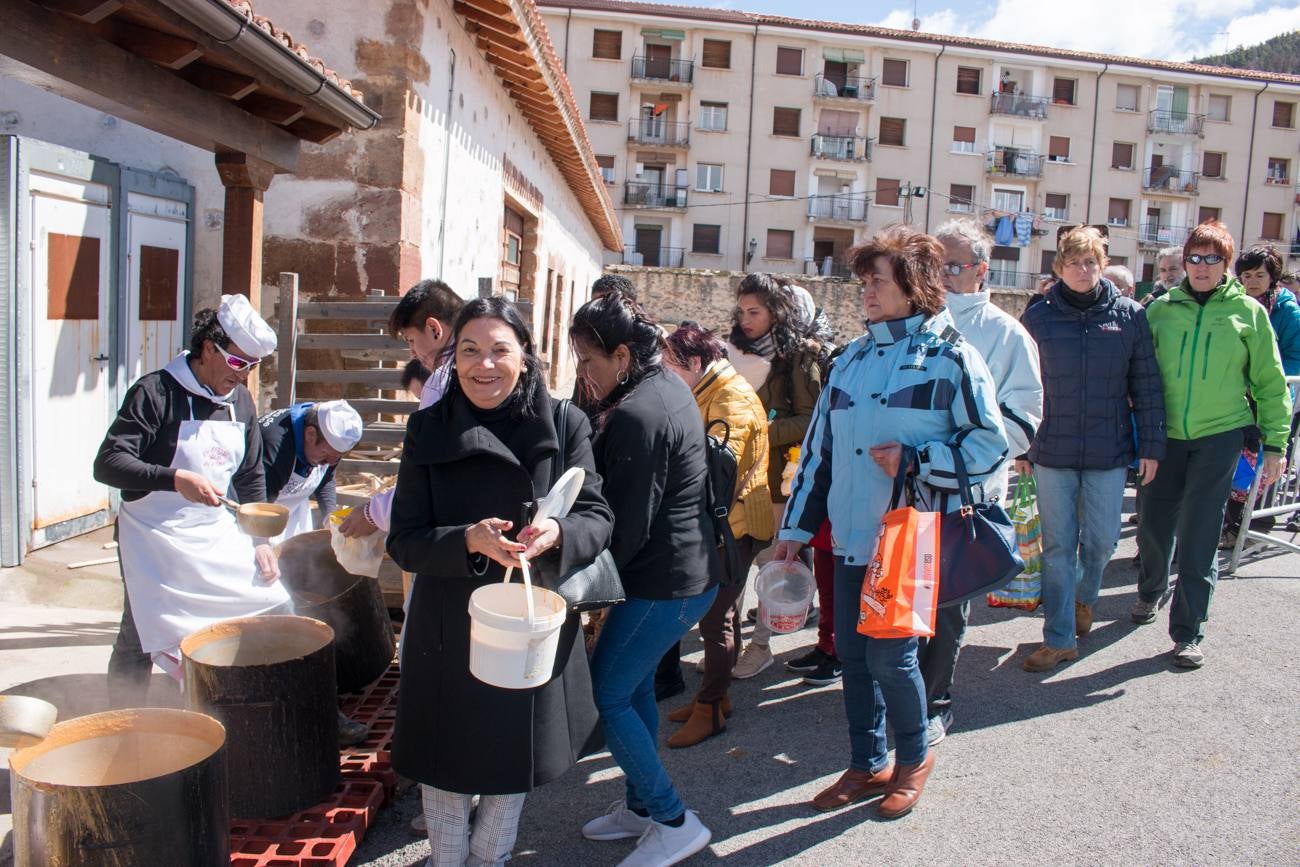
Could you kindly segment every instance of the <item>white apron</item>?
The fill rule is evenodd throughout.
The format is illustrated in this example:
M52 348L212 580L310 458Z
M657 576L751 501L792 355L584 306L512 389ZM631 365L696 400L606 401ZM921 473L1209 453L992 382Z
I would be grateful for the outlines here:
M314 466L306 477L293 473L280 492L275 502L288 508L289 514L285 530L279 535L270 540L272 545L278 545L286 540L303 533L310 532L314 529L312 520L310 499L320 486L328 469L324 466Z
M290 602L283 583L264 584L255 562L253 539L238 528L234 515L226 508L193 503L175 491L154 491L137 500L122 502L118 518L119 553L134 620L143 647L168 673L175 673L161 654L171 656L174 665L182 638L218 620L261 614ZM182 422L171 468L195 471L207 478L219 492L226 490L245 453L245 424L234 421L234 407L227 405L231 421L194 421L191 399L189 419Z

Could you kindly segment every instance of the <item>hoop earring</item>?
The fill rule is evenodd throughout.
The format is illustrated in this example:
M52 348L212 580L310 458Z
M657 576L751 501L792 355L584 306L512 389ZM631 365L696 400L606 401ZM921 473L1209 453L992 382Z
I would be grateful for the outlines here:
M622 369L616 376L616 380L619 385L625 385L628 381L629 377L626 369Z

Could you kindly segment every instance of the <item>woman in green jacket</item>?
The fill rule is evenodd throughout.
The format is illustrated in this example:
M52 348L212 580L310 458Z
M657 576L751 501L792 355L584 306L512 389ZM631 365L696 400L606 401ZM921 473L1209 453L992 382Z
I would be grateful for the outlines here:
M1179 579L1170 610L1170 635L1174 642L1173 665L1197 669L1205 661L1200 645L1217 576L1217 544L1234 471L1249 427L1257 424L1263 441L1262 483L1269 484L1285 471L1284 453L1290 425L1291 403L1267 310L1246 295L1240 283L1226 272L1235 250L1232 236L1220 222L1209 221L1194 228L1183 248L1187 276L1182 283L1148 306L1147 315L1164 384L1168 451L1153 481L1139 489L1140 507L1139 548L1143 551L1137 601L1130 616L1141 625L1155 620L1159 600L1168 588L1171 557L1176 537L1179 554ZM1246 394L1256 402L1253 415Z

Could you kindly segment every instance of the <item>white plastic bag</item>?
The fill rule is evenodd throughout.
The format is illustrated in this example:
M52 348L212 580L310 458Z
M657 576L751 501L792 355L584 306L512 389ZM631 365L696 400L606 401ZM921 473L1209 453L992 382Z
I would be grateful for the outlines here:
M351 538L343 535L339 530L340 525L350 512L350 508L342 508L330 514L325 522L330 534L331 547L340 565L350 574L377 579L385 551L386 534L377 531L366 536L358 538Z

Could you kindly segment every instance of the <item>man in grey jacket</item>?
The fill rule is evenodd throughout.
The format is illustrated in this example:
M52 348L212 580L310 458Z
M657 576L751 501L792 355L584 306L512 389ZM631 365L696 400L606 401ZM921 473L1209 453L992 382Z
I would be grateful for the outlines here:
M945 249L944 279L947 306L961 335L980 352L993 376L1004 427L1018 471L1042 417L1043 390L1040 379L1038 350L1032 338L1018 320L994 305L984 284L993 242L981 226L973 220L961 219L945 223L934 233ZM927 694L929 743L933 746L944 738L952 722L951 691L961 643L970 611L969 603L938 609L934 637L922 643L920 663ZM995 481L988 482L987 496L1007 500L1007 474L1004 470Z

